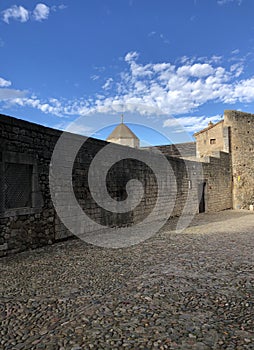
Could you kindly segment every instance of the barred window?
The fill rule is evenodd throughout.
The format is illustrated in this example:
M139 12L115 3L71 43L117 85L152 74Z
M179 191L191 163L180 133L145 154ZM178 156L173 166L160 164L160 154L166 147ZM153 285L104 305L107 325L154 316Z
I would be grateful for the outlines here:
M39 187L38 174L38 167L36 158L32 155L15 152L0 152L0 217L6 217L18 215L31 214L40 211L43 205L43 198Z
M32 207L32 165L28 164L5 163L4 172L4 185L3 183L4 191L4 205L5 209L10 209L28 207Z

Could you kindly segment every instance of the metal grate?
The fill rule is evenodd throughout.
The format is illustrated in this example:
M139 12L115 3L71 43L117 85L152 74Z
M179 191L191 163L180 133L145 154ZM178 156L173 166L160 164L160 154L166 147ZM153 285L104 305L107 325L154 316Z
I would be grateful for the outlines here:
M5 209L9 209L27 207L32 207L32 165L12 163L5 163L3 181L4 179L4 205Z
M4 201L5 203L4 198L4 178L1 163L0 166L0 212L3 212L4 210Z

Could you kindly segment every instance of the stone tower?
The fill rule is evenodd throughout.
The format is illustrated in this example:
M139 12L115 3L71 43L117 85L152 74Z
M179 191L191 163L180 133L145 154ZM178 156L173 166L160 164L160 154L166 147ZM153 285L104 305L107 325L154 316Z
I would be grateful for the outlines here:
M219 156L219 152L224 152L229 153L231 158L232 178L232 192L233 208L238 209L248 209L250 205L254 205L254 177L253 173L254 157L254 114L231 110L226 110L224 113L224 119L217 123L209 126L199 132L195 133L197 152L197 156L202 159L211 156Z

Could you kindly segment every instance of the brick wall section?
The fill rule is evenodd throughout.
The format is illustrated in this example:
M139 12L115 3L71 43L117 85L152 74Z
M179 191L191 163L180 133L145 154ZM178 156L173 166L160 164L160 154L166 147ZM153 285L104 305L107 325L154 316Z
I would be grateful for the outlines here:
M0 256L53 243L58 240L72 235L59 220L53 206L49 188L49 167L53 150L62 132L6 116L0 114L0 188L2 197L3 191L3 180L4 162L17 159L21 162L29 162L36 171L34 175L33 193L34 199L32 208L14 209L7 211L0 207ZM87 215L97 222L107 226L125 226L140 222L152 212L157 200L157 181L152 172L143 162L136 160L137 153L142 158L151 160L160 172L160 158L153 152L146 150L136 150L128 148L129 155L128 159L117 162L109 171L107 177L107 188L112 197L120 201L126 198L125 186L129 179L136 178L143 184L144 196L141 202L133 211L121 214L110 212L98 206L91 196L87 181L87 174L90 163L98 151L104 148L109 143L94 139L89 139L81 148L76 158L73 170L73 186L78 202ZM210 193L206 196L208 211L216 211L230 207L229 202L226 198L230 198L228 183L228 160L224 154L221 159L210 159L210 163L200 163L167 156L168 160L173 171L166 175L169 185L175 177L177 184L176 200L166 194L161 197L161 208L170 204L174 207L171 215L181 215L184 209L184 213L195 213L198 209L198 193L197 189L198 183L202 181L202 170L207 178ZM118 153L125 147L113 144L114 153ZM222 200L218 204L218 192ZM160 208L155 215L160 216ZM95 177L100 175L95 173Z
M254 154L254 114L245 113L237 111L226 110L224 113L224 121L225 125L230 127L230 150L232 158L233 186L233 207L237 209L243 208L244 209L248 209L250 204L254 204L254 178L253 174Z

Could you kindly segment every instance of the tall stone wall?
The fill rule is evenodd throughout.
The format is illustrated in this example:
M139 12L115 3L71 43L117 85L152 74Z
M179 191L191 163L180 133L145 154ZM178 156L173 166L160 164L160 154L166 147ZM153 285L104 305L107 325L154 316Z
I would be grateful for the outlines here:
M216 157L208 157L203 164L203 176L206 183L205 189L207 198L206 201L206 212L212 212L219 211L232 208L232 178L231 163L230 154L222 152L218 152Z
M233 207L239 209L241 208L248 209L250 204L254 204L254 179L253 175L254 153L254 114L245 113L237 111L226 110L224 113L224 124L230 128L230 149L232 160L233 190Z
M130 179L138 179L142 185L143 196L139 204L132 210L125 213L113 212L109 209L105 210L96 201L91 194L87 179L88 171L95 156L109 143L94 139L88 139L82 146L75 159L72 175L73 190L77 201L84 212L94 221L107 227L122 227L139 223L146 218L157 208L152 218L159 217L165 208L172 207L171 216L198 212L199 205L198 190L199 183L203 181L203 175L207 178L207 188L211 193L206 194L207 211L214 211L229 208L229 201L225 199L230 197L229 189L225 184L228 180L228 158L224 155L222 159L210 159L210 163L200 163L167 156L171 171L165 174L168 187L172 186L172 193L162 192L160 196L160 207L156 207L158 200L158 187L167 185L160 178L160 174L166 170L162 168L160 156L147 150L138 150L113 144L111 155L127 154L126 159L115 162L108 172L106 178L107 189L111 197L116 200L116 205L127 198L126 185ZM0 114L0 256L53 243L61 239L73 235L60 221L53 205L49 185L49 174L52 168L50 165L52 154L62 132L6 116ZM94 191L100 193L103 185L101 181L100 169L92 174L93 178L97 179L98 186ZM159 174L157 179L152 170L145 162L154 164ZM68 150L60 161L69 162ZM60 189L58 195L64 195L64 191L59 181ZM80 136L71 136L79 142L84 139ZM67 200L64 206L69 210L70 204ZM218 192L221 197L221 201L218 205ZM138 186L137 195L140 190ZM176 187L173 186L175 180Z

